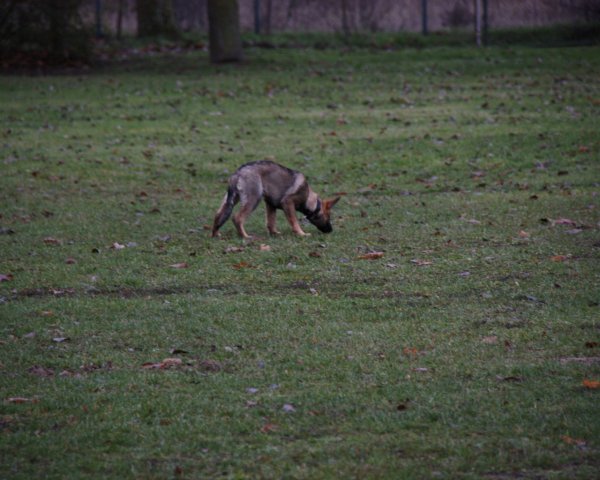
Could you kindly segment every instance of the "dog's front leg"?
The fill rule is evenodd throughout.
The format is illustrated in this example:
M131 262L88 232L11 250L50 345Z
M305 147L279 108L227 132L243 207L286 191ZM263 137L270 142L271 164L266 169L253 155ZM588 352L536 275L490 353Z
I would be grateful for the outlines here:
M266 202L266 223L268 231L272 235L276 235L280 234L276 227L276 208Z
M293 202L287 202L282 207L287 219L294 233L301 236L306 236L310 234L304 232L301 228L296 216L296 211Z

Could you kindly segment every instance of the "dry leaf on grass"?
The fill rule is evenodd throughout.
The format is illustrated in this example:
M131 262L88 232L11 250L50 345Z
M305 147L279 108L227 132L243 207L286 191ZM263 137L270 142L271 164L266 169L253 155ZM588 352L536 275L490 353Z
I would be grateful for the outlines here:
M239 262L239 263L232 265L232 268L239 270L247 268L253 268L253 266L247 262L243 261Z
M183 269L188 268L189 265L185 262L183 262L179 263L171 264L170 267L176 269Z
M594 390L600 388L600 381L596 380L594 380L584 379L582 383L583 387L587 389Z
M579 439L574 438L567 435L562 435L564 436L561 436L562 441L570 445L574 445L579 446L581 447L586 446L587 442L585 440Z
M494 345L498 343L498 337L494 335L495 336L487 336L482 338L482 343L488 344L490 345Z
M276 431L278 428L279 427L275 424L271 423L267 423L261 427L260 431L263 433L270 433Z
M369 252L358 257L359 259L372 260L378 259L383 257L385 253L381 252Z
M428 260L418 259L414 259L410 262L418 266L428 266L433 264L433 262Z
M38 403L39 399L35 398L17 397L9 397L7 400L8 403L20 404L27 403Z
M183 364L182 360L178 358L167 358L160 362L147 362L142 364L142 368L149 369L166 369L179 366Z

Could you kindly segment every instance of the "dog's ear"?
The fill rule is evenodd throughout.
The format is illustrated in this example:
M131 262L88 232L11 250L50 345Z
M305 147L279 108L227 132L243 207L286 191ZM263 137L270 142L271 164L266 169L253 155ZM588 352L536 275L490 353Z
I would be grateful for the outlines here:
M342 198L339 196L331 199L327 199L323 201L323 209L324 211L328 211Z

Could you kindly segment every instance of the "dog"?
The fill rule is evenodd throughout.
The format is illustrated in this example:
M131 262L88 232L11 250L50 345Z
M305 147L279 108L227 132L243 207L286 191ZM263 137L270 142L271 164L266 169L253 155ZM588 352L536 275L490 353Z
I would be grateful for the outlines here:
M240 209L233 217L233 222L240 237L246 239L253 238L245 231L244 224L263 198L266 205L266 224L268 231L272 236L280 233L276 228L276 209L282 209L294 233L300 236L310 235L302 230L296 216L296 211L301 212L314 225L322 232L329 233L333 230L330 219L331 208L339 201L340 197L328 199L322 201L307 183L305 176L301 173L269 160L262 160L245 164L238 168L229 178L227 192L215 216L212 229L212 237L218 236L218 231L231 215L235 205L240 202Z

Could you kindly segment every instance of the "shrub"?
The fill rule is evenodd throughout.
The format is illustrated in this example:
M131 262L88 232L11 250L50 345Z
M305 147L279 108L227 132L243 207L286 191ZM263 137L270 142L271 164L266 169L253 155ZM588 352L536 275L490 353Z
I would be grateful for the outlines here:
M80 16L79 9L82 0L10 0L0 5L0 53L4 59L4 65L16 64L20 66L31 66L49 64L81 63L89 61L91 54L91 32L85 28Z

